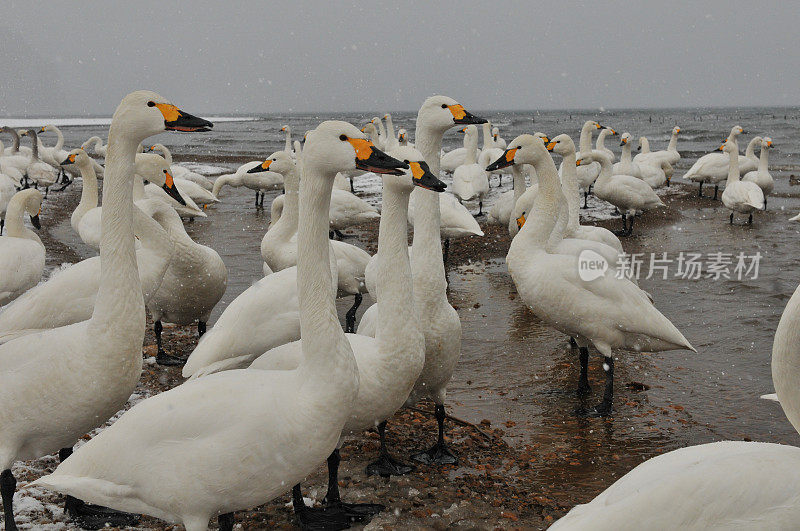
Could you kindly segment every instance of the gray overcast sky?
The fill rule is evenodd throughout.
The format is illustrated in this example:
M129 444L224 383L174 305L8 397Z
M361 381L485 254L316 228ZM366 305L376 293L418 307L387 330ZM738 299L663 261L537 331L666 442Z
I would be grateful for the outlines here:
M0 115L109 115L124 94L139 88L153 89L189 110L200 113L379 110L414 110L429 94L445 93L476 109L588 108L783 105L800 105L800 9L792 2L670 1L646 2L500 2L490 1L438 2L312 2L277 4L262 2L176 2L147 0L134 2L5 2L0 15Z

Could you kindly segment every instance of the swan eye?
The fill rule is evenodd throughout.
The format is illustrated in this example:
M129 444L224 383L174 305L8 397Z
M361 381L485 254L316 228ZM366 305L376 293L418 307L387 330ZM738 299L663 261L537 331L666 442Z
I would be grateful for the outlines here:
M446 109L448 106L446 104L442 104L441 107L441 108Z
M347 140L347 136L345 134L341 134L343 135L340 135L339 139L342 141L346 141Z
M151 101L148 101L147 105L149 106L147 107L153 107L155 106L155 102Z
M163 170L163 173L166 174L167 174L167 170Z

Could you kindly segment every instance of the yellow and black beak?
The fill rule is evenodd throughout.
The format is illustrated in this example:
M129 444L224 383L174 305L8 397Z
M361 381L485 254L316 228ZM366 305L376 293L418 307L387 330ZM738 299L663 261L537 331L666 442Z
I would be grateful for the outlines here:
M174 199L182 205L186 205L186 202L180 194L177 188L174 183L173 178L170 172L164 169L165 178L166 176L165 183L162 187L170 197Z
M723 151L723 149L725 145L724 142L718 149L719 151Z
M551 141L547 135L543 135L539 138L541 138L542 142L546 145Z
M553 152L556 142L554 141L548 141L545 146L548 152Z
M247 171L246 173L260 173L265 171L269 171L269 168L272 162L273 162L271 158L266 160L262 164L255 166Z
M170 104L149 102L160 110L164 118L165 129L169 131L190 132L203 132L208 131L213 127L213 123L203 119L181 111L177 106Z
M30 216L30 219L32 224L37 230L41 229L41 225L39 215L41 212L41 208L40 208L36 215Z
M409 162L409 166L412 173L413 178L412 180L414 185L429 190L439 193L444 191L447 185L432 174L426 162L422 161L417 162Z
M774 146L772 141L769 141L768 140L767 145L769 148L773 148Z
M448 105L447 108L449 109L453 116L454 123L459 125L482 124L487 122L487 120L476 116L467 111L461 104L456 104L454 105Z
M495 161L486 167L486 171L493 171L504 168L508 167L514 164L514 158L518 148L514 148L505 150L503 154Z
M365 139L342 137L351 144L355 152L355 158L356 168L378 174L403 175L402 170L408 169L409 165L390 156L375 147L372 142Z
M581 166L582 162L582 159L576 159L576 167L577 167Z
M60 163L61 166L72 164L74 164L76 159L76 155L74 154L70 154L65 160Z
M516 224L517 222L518 229L522 229L526 222L526 218L525 213L524 211L520 217L516 219Z
M623 146L627 144L628 142L626 138L622 138L624 139L621 139L620 146Z
M611 133L612 136L616 136L618 133L614 129L610 128L608 128Z

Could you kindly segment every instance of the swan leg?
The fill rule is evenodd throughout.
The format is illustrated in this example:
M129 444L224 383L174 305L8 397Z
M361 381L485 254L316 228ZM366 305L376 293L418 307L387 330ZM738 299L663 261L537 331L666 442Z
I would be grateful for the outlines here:
M715 200L717 199L719 186L718 184L715 184L714 193L713 199Z
M350 187L351 193L355 194L354 186L353 177L351 177L349 178L350 182Z
M206 332L207 328L207 323L201 320L198 320L198 338L202 337Z
M445 442L444 437L444 422L446 415L444 406L436 403L435 410L435 415L438 425L438 439L436 444L428 450L419 452L412 455L412 459L425 464L435 464L440 465L457 464L458 462L456 455L450 451Z
M263 190L261 193L261 197L259 205L263 208L264 200L265 196L265 192Z
M703 197L702 193L702 189L704 182L702 181L699 182L698 197Z
M449 253L450 241L447 237L444 241L443 259L443 263L446 264L448 259Z
M258 207L259 199L259 192L257 189L255 197L255 206Z
M346 238L355 237L355 235L347 235L343 233L340 230L336 229L332 232L340 241Z
M764 206L763 210L766 211L767 209L767 197L765 194L764 201Z
M348 515L343 512L325 507L319 508L310 508L305 505L301 492L300 485L298 484L292 488L292 501L295 514L298 520L299 528L304 531L309 530L318 530L333 531L351 528L353 521Z
M582 208L584 209L588 209L588 198L589 192L587 191L585 192L584 193L584 204Z
M16 480L11 470L6 468L0 475L0 493L2 496L2 500L4 517L5 531L17 531L17 527L15 521L13 513L13 498L16 488Z
M385 430L387 422L383 421L378 426L378 430L380 438L380 454L377 460L367 465L366 470L366 475L378 475L382 477L389 477L393 475L404 475L413 471L416 467L404 463L396 459L389 454L386 444L385 434Z
M357 521L364 523L368 521L375 515L385 509L385 505L366 503L353 504L342 502L340 495L338 483L338 470L341 459L338 447L330 455L327 460L328 472L329 472L328 489L324 501L326 510L340 511L349 516L353 522Z
M483 215L482 210L482 200L479 200L479 211L478 213L473 216L475 217L479 217Z
M621 231L615 231L614 234L618 236L626 236L627 234L627 218L625 213L621 214L622 219L623 227Z
M730 221L729 222L732 226L733 222L734 215L732 211L729 218Z
M632 233L633 226L635 218L635 214L631 215L629 219L629 223L627 231L626 236L630 236Z
M588 347L579 347L580 373L578 387L578 394L582 395L588 394L592 391L588 381L588 364L589 354Z
M139 521L139 516L98 505L88 504L81 500L67 494L65 501L65 512L69 515L71 519L83 529L102 529L106 527L123 527L136 526ZM59 449L59 460L62 462L68 458L74 451L71 447Z
M2 235L5 221L3 220L5 219L0 219L0 235Z
M749 215L748 221L748 225L752 225L753 221L753 216L751 212Z
M163 330L163 326L160 320L156 320L154 324L154 333L156 338L157 350L156 362L160 365L165 366L176 366L183 365L185 361L174 356L169 355L163 350L161 334Z
M227 513L221 514L218 517L219 531L233 531L235 520L234 513Z
M351 308L347 311L346 316L346 333L355 333L355 328L356 312L362 301L363 297L359 292L354 297L354 303Z

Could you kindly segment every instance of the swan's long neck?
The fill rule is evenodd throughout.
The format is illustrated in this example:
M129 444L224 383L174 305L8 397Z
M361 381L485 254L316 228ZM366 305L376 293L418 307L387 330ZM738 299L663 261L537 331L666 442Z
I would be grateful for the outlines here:
M98 203L98 189L96 173L93 166L89 160L88 164L84 164L79 167L82 179L82 188L79 206L87 209L96 207Z
M515 205L520 198L525 192L527 188L526 184L525 175L521 168L517 165L512 165L513 187L513 196L514 200L512 206L512 210Z
M391 114L387 114L385 118L386 124L387 138L396 140L396 136L392 118Z
M629 168L632 161L632 151L631 142L626 142L622 147L622 151L620 159L621 164L625 165L624 168Z
M677 146L678 134L677 132L673 132L668 145L667 151L673 152L677 152Z
M287 126L285 130L285 144L284 151L288 152L289 154L292 150L291 129L291 128Z
M412 271L416 305L419 310L435 297L446 297L447 286L441 246L440 225L440 200L437 193L419 188L412 193L417 194L412 249L413 260ZM438 178L440 173L440 162L442 139L445 130L435 130L425 126L418 117L415 135L416 147L423 156L432 174ZM420 310L419 317L424 319L425 313Z
M569 211L567 202L561 189L558 189L555 195L557 207L556 213L557 211L556 222L547 242L546 249L549 252L554 252L555 247L565 238L569 219Z
M750 159L755 159L755 149L756 145L760 143L760 138L756 137L749 142L745 152L745 156Z
M38 137L35 132L32 131L28 133L32 140L32 148L31 155L30 159L32 163L39 161L39 144Z
M386 139L386 131L382 120L378 118L377 123L379 140L380 139L383 141L387 140Z
M143 179L140 175L136 174L134 177L133 191L132 196L134 201L138 201L142 200L146 198L145 193L145 189Z
M155 147L162 152L162 156L170 167L173 163L173 160L171 152L167 147L161 144L157 144Z
M580 210L579 187L577 178L576 155L573 149L563 156L562 169L562 189L566 200L568 211L568 219L566 231L567 234L572 234L579 229L579 214Z
M605 138L609 133L610 135L610 130L606 129L603 129L599 134L596 143L596 149L602 151L606 149L604 145Z
M477 162L476 157L476 153L478 142L477 134L475 133L471 134L466 132L465 144L466 152L464 162L466 164L474 164Z
M236 174L225 174L221 175L215 179L212 189L212 193L216 198L223 186L227 185L237 187L240 185L236 183Z
M764 173L768 172L768 157L769 149L762 145L760 154L759 161L758 171Z
M57 142L54 147L54 151L59 151L63 149L64 142L64 138L63 134L59 128L55 126L53 126L53 130L56 132L57 136Z
M612 175L612 165L610 161L607 157L603 156L595 157L595 161L599 163L601 166L600 174L595 182L595 188L602 187L611 179Z
M740 177L739 168L738 152L736 150L732 150L729 154L729 170L727 179L726 186L730 186L733 182L738 182Z
M126 331L132 334L144 334L144 306L135 253L133 225L133 186L136 150L138 143L116 129L112 119L109 135L101 220L101 241L100 246L101 268L100 286L91 322L97 333L124 335Z
M800 432L800 352L797 347L800 343L800 287L797 288L784 310L775 333L772 354L772 379L782 408L788 419L797 431Z
M287 240L293 236L298 230L299 214L299 181L296 168L292 170L284 176L284 185L285 189L283 210L281 216L269 232L274 232L276 236L282 239Z
M16 193L9 202L7 206L5 218L6 236L11 237L28 239L42 243L36 234L25 226L23 220L25 213L25 194Z
M163 265L163 271L160 273L161 277L169 265L171 255L173 248L170 237L156 220L146 214L135 205L133 210L134 228L134 232L141 242L142 248L147 250L151 253L150 258L154 255L157 261ZM159 287L151 284L142 284L142 290L149 289L143 292L144 300L148 301ZM145 200L153 203L155 208L167 208L171 209L171 207L160 204L160 200L154 199Z
M555 166L550 157L542 157L534 165L539 179L539 189L534 201L534 205L525 223L520 231L512 241L509 251L509 257L518 257L523 258L527 256L530 250L545 248L556 224L558 209L557 197L560 192L558 182L558 176Z
M650 151L649 140L645 137L641 137L640 140L641 149L641 153L650 153Z
M493 143L491 131L491 124L487 121L482 125L483 131L483 149L485 150L493 147Z
M16 155L19 151L20 143L20 137L16 130L10 128L6 130L12 135L12 153Z
M592 131L595 126L590 122L586 122L582 127L580 136L579 145L580 153L584 156L592 151Z
M328 237L330 200L335 173L325 175L320 167L313 166L306 159L300 186L299 210L301 222L298 228L298 246L297 277L304 370L306 378L319 386L341 386L343 382L348 382L355 370L355 360L338 319L334 298L335 286L330 264L330 245Z
M376 335L381 353L393 353L387 361L399 370L409 370L409 358L421 354L421 350L414 351L411 345L420 343L418 324L414 305L412 275L408 252L407 231L407 218L410 191L400 190L392 184L384 184L383 197L378 243L378 255L377 288L380 295Z

